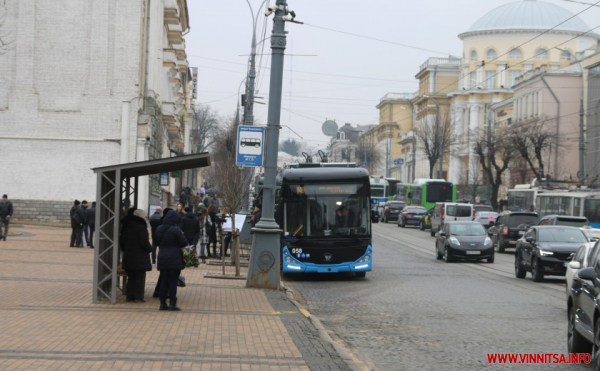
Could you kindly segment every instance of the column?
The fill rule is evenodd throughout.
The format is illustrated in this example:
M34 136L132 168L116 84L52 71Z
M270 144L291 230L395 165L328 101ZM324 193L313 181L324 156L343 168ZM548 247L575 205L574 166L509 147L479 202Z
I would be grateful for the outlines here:
M497 86L499 88L506 87L507 83L506 82L506 67L508 62L495 62L498 66L498 72L497 79L498 77Z

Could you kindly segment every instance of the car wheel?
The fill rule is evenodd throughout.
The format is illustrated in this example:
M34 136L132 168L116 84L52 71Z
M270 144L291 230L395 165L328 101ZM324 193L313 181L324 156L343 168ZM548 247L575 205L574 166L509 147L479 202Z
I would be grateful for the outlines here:
M364 272L355 272L356 277L360 278L364 278L366 276L366 272L362 271Z
M498 248L498 252L503 253L505 252L505 246L504 241L501 241L500 237L498 237L497 242Z
M433 226L430 230L430 236L433 237L435 236L435 231L433 230Z
M387 223L387 221L384 215L381 219L382 224L383 223Z
M406 226L404 219L402 219L401 227L403 228L407 227Z
M444 258L446 263L450 263L455 261L455 259L450 255L449 255L447 247L446 247L444 251Z
M523 267L522 264L521 259L518 253L515 256L515 274L516 278L523 279L524 279L526 275L526 271Z
M426 230L425 229L424 223L422 220L420 223L419 229L422 231Z
M543 281L544 277L543 273L543 269L540 265L539 259L538 258L534 258L532 265L531 271L533 280L535 282L539 282Z
M570 307L568 313L568 318L569 320L568 327L567 344L569 353L591 353L592 344L589 343L575 328L575 319L574 308Z
M493 254L491 257L487 258L487 263L494 263L495 257Z
M435 247L436 257L437 260L442 260L444 257L445 256L441 253L440 253L436 243Z

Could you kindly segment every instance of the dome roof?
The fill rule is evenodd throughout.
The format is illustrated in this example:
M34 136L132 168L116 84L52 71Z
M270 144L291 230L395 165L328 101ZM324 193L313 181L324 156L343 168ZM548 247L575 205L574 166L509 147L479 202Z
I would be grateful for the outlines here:
M532 0L524 0L510 3L494 9L486 14L476 21L466 33L493 30L544 30L552 28L574 15L573 13L559 6L542 1ZM555 30L564 31L586 32L590 29L581 19L575 17L556 27Z

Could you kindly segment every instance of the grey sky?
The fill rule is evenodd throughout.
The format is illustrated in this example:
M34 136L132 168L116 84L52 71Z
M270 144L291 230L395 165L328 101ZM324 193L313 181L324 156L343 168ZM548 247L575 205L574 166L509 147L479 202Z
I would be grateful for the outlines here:
M465 31L480 17L494 8L514 1L508 0L454 0L450 1L434 0L409 1L401 0L328 0L324 1L288 0L289 7L296 12L297 19L308 25L287 24L288 38L287 54L318 56L286 56L281 124L289 126L313 146L325 146L329 138L321 134L321 124L327 119L335 119L340 126L345 123L358 124L376 123L378 119L377 102L388 92L415 92L418 86L415 76L421 64L429 57L453 55L462 56L462 42L456 35ZM247 72L246 68L252 35L252 20L250 10L245 0L196 1L188 0L191 30L185 37L190 66L199 66L198 103L207 103L224 115L234 115L238 97L238 89ZM259 101L268 102L270 55L269 41L267 39L259 77ZM404 47L325 30L313 26L329 28L439 52L443 54ZM581 14L580 18L591 28L600 26L600 8L595 7ZM586 5L560 0L545 0L576 13L586 9ZM255 104L255 116L258 124L267 125L267 105ZM262 9L258 16L257 40L261 40L265 18ZM280 139L294 138L301 140L285 127L281 132ZM256 14L262 0L249 0ZM267 21L266 37L271 36L272 16Z

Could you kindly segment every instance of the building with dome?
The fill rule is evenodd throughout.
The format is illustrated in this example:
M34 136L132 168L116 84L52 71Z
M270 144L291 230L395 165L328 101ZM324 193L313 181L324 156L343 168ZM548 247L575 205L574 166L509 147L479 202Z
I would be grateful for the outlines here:
M520 0L497 7L481 17L466 31L457 36L464 42L461 57L429 58L421 65L416 77L420 81L418 94L407 105L412 111L412 125L406 125L407 130L397 135L404 140L397 140L393 145L401 147L409 133L426 125L437 126L436 117L439 108L441 122L448 120L457 140L444 154L442 175L456 184L467 183L471 177L482 178L478 157L473 154L474 140L470 139L471 133L482 133L488 124L495 125L497 121L507 121L513 113L512 105L505 108L503 117L498 117L493 111L494 105L514 97L514 88L520 77L530 71L542 69L549 72L558 73L575 62L575 54L590 50L596 51L600 35L590 32L590 27L568 10L548 2L533 0ZM417 137L415 162L416 178L428 178L430 166ZM534 95L539 103L553 100L546 91L540 90L538 95ZM402 149L395 152L403 153Z

